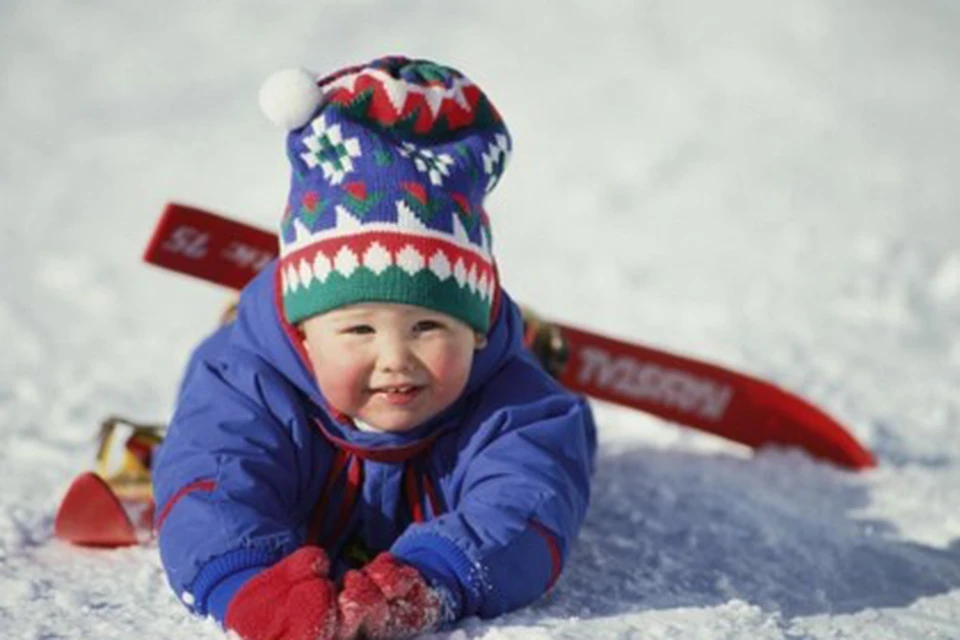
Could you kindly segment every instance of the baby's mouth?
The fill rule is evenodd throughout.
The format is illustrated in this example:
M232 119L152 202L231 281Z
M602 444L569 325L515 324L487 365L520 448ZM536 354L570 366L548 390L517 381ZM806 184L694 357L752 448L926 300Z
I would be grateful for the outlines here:
M375 388L372 390L374 394L383 398L391 404L398 405L405 405L412 401L420 394L424 387L419 385L398 385L396 386L387 386Z

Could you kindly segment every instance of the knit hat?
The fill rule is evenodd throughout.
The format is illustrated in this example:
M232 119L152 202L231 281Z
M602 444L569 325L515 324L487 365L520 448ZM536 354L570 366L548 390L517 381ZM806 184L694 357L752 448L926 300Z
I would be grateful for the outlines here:
M491 229L482 203L502 174L512 144L503 120L482 91L458 71L427 61L387 56L319 79L304 70L287 70L276 73L261 87L260 104L270 119L289 130L286 147L293 171L289 197L280 232L280 261L283 305L287 321L293 324L311 316L356 302L396 302L426 307L460 319L478 332L487 333L499 285L492 252Z

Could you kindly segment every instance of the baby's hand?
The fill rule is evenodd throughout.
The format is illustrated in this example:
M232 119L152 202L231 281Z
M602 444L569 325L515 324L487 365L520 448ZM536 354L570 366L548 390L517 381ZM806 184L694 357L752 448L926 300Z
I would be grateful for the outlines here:
M331 640L336 637L337 617L337 603L335 586L328 578L329 562L323 550L309 545L298 550L274 566L251 579L236 594L228 607L225 625L246 640Z
M361 637L379 640L408 638L435 627L440 615L441 601L437 593L433 591L416 569L399 562L388 553L382 553L360 570L349 571L345 576L343 588L338 597L339 617L337 640L350 640Z

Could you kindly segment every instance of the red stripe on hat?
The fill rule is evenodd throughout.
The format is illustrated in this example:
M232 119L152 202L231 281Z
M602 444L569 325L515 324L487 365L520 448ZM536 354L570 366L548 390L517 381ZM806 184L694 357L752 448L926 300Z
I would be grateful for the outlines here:
M289 265L298 266L301 261L306 261L312 265L321 251L330 262L330 269L333 270L333 261L337 254L345 247L352 251L361 265L368 249L375 243L379 244L390 254L395 265L397 254L410 245L421 254L427 267L430 261L438 252L442 252L448 260L451 272L458 261L463 261L465 272L475 269L478 281L484 274L488 281L496 275L492 260L481 255L479 247L474 251L444 239L427 236L383 230L370 230L319 239L304 247L282 256L280 262L284 269ZM282 295L282 280L280 289Z

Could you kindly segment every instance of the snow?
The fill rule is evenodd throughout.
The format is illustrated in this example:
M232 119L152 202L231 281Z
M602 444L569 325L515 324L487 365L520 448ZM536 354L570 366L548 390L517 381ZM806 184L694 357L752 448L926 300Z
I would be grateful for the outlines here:
M180 370L191 347L215 322L227 292L142 265L138 258L165 201L196 203L269 228L279 219L288 179L281 133L264 120L257 107L258 85L276 69L302 65L321 72L393 51L429 57L459 66L486 88L506 116L515 140L515 156L489 207L504 281L514 295L548 316L742 369L800 393L840 419L879 456L877 470L853 475L789 451L748 451L635 413L597 405L602 445L589 520L556 589L544 602L494 621L467 620L447 638L959 638L960 616L960 384L960 121L959 12L948 2L730 0L721 6L702 0L523 1L168 2L163 4L10 0L0 5L0 273L0 470L0 636L7 638L221 638L217 625L190 617L167 586L154 547L101 552L73 548L52 539L52 515L72 476L92 466L97 425L110 412L153 421L168 418Z

